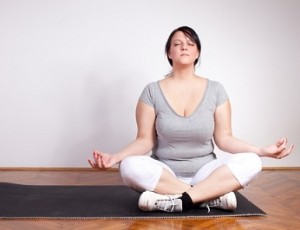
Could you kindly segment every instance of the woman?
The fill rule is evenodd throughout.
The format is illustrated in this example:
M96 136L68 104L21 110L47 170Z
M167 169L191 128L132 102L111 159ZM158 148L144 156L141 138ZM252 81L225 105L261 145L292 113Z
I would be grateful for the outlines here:
M179 212L196 207L214 207L233 211L237 206L235 196L233 192L246 186L261 171L262 165L260 157L271 157L280 159L290 154L294 146L287 147L287 138L282 138L271 146L260 148L238 139L232 135L231 126L231 111L229 99L223 87L220 83L195 75L195 67L200 56L201 46L198 36L193 29L185 26L176 29L170 35L167 41L165 51L172 69L171 73L161 81L151 83L146 86L139 99L136 110L136 117L138 130L136 139L122 150L114 154L105 153L95 150L93 154L94 160L89 160L90 165L94 168L104 169L109 168L120 162L120 173L123 180L126 185L142 193L139 200L139 206L141 210L148 211L160 210L170 212ZM219 149L231 153L229 158L217 158L213 151L214 147L214 142ZM152 149L152 156L147 155Z

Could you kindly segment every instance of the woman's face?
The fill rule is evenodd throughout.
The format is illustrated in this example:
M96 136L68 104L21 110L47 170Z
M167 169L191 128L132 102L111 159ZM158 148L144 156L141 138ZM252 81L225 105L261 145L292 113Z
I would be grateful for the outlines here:
M179 31L174 34L174 35L171 41L171 44L170 49L168 55L169 58L172 59L173 65L194 65L195 60L199 57L200 54L196 44L188 37L183 33L184 32Z

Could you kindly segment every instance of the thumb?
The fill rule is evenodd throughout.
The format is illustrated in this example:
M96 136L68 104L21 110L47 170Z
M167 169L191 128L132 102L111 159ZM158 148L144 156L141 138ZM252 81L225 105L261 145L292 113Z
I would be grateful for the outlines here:
M286 138L282 138L276 142L276 146L279 147L286 143L287 141L287 139Z

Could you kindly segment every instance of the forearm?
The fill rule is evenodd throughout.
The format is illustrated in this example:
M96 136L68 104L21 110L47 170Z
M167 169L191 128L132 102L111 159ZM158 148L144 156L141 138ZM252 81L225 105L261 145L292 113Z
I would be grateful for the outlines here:
M120 151L115 154L115 157L117 157L118 161L119 162L123 160L125 158L130 156L143 155L147 154L150 150L151 151L154 145L154 142L150 140L142 138L138 138L132 142Z
M235 153L250 152L255 153L260 156L262 155L262 153L261 148L234 137L230 135L224 137L222 137L222 140L217 140L216 143L219 149L220 149L223 151L231 153Z

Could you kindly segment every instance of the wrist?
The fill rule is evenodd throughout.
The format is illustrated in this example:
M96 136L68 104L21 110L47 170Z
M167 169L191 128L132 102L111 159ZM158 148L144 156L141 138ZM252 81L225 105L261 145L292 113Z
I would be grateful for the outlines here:
M263 149L258 147L256 151L257 152L255 153L261 157L263 157L264 156Z
M114 156L116 158L114 158L117 164L118 163L119 163L123 160L129 156L130 156L127 152L122 150L122 151L115 153Z

